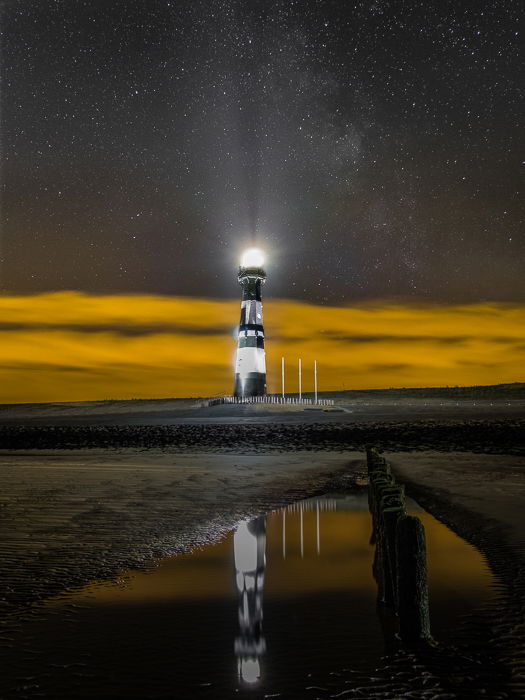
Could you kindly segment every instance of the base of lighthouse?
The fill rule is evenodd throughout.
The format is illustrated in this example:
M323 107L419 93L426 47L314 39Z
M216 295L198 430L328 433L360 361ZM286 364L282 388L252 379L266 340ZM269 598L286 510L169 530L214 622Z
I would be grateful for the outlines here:
M261 396L266 394L266 376L254 373L249 375L243 379L238 375L235 376L234 396L239 397Z
M239 347L237 351L234 391L234 396L241 397L260 396L267 394L266 383L266 378L265 355L264 348L258 347ZM243 337L239 342L242 346L246 341Z

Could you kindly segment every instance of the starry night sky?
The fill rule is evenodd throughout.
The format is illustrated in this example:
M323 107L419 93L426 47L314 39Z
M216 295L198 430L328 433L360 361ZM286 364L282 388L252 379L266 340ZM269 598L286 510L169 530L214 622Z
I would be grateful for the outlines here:
M345 304L368 299L402 299L414 302L522 301L525 297L523 278L523 114L519 52L523 2L511 0L366 1L146 0L6 0L2 13L2 248L1 291L13 294L72 289L98 293L142 293L233 298L239 294L234 270L242 247L256 243L268 251L268 292L274 297L303 299L312 303Z

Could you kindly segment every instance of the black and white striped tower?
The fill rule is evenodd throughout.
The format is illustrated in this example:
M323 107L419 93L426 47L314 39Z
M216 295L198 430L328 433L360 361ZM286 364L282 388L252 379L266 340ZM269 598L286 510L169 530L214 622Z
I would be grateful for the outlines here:
M234 396L242 397L266 395L266 368L264 344L264 336L262 312L262 286L267 278L263 267L264 257L261 251L255 248L250 248L243 254L239 269L238 280L242 288L241 311L235 367L235 377Z

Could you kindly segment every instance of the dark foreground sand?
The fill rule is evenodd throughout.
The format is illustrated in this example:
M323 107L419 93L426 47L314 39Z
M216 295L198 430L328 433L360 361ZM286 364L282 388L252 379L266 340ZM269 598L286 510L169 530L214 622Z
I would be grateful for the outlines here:
M123 567L142 567L153 559L213 541L234 526L237 521L315 493L351 488L366 472L364 453L351 452L304 451L251 454L213 454L152 450L59 450L47 452L34 450L0 454L0 487L3 521L0 564L0 581L4 610L4 641L33 611L27 604L95 578L111 578ZM433 654L404 653L390 659L359 697L474 698L485 688L485 697L519 697L524 690L522 673L525 657L523 620L525 560L522 533L522 506L525 487L525 458L515 456L433 452L387 454L399 477L426 508L482 550L502 585L489 617L491 624L483 629L483 635L469 652L445 650ZM331 691L318 697L337 697L337 679L332 679ZM475 695L468 695L469 678L474 679ZM494 687L494 668L502 678ZM430 678L436 687L432 693L427 693ZM491 669L488 677L483 665Z
M364 468L364 455L355 453L215 454L168 453L154 450L56 451L0 453L0 497L2 524L0 547L0 600L8 610L96 578L112 578L121 568L142 566L156 557L163 557L212 541L233 528L240 519L255 516L304 497L326 491L334 479L347 479Z
M436 419L406 410L401 420L394 410L385 421L366 414L363 420L349 420L349 412L329 414L322 421L314 411L304 420L282 421L270 409L259 422L256 411L248 415L239 407L232 412L209 419L206 408L198 420L160 421L155 425L117 424L107 420L96 426L82 421L50 421L51 425L27 419L26 426L7 421L0 433L0 513L2 528L0 567L0 596L5 611L6 630L30 612L29 603L95 578L112 578L121 568L145 566L153 558L183 551L221 536L240 520L317 493L348 488L365 474L364 445L370 442L386 450L399 478L423 506L484 552L502 587L493 609L491 627L482 631L484 651L506 679L504 688L486 690L485 697L521 697L525 691L525 566L524 525L525 465L522 414L477 416L448 413ZM482 673L483 662L460 655L453 673L449 653L444 660L403 655L378 673L377 686L356 697L411 697L422 698L479 697L482 689L468 695L468 673ZM444 685L445 690L428 692L426 672L435 678L456 673L461 689L451 694L454 680ZM398 672L396 692L389 677Z
M423 507L484 553L491 568L501 583L498 599L490 612L492 618L481 645L484 650L490 650L490 658L496 658L510 680L507 687L508 696L525 697L525 459L516 457L497 457L489 455L450 454L446 456L441 453L426 452L417 454L387 453L399 480L405 483L408 491Z

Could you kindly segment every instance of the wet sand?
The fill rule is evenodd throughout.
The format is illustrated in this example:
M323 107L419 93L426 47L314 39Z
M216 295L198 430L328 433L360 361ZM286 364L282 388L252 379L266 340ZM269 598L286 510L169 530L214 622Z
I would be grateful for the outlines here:
M449 518L454 512L464 514L456 519L455 530L461 525L462 533L472 539L478 526L483 523L484 539L490 531L493 538L497 532L498 546L507 550L513 559L520 560L525 566L525 459L518 457L497 458L490 455L472 455L456 453L448 456L435 452L418 453L386 452L384 456L390 461L399 479L406 483L419 500L424 500L427 508L438 513L441 507L441 518ZM471 520L467 528L465 520Z
M0 593L7 617L17 617L27 604L94 579L109 579L123 568L139 568L158 558L218 539L242 518L253 517L301 498L347 486L365 474L364 446L369 442L385 450L398 475L421 505L483 551L502 586L499 598L493 607L491 628L482 632L513 684L506 697L519 697L524 693L525 661L525 571L522 504L525 491L524 424L522 402L505 402L507 407L488 401L478 406L431 404L427 414L421 401L398 408L383 402L331 412L256 406L181 408L178 420L165 406L154 415L142 407L131 422L124 405L119 416L101 411L97 416L63 408L35 409L21 408L0 420L0 513L4 533L0 547ZM404 657L377 676L387 689L389 673L407 673L407 665L417 661ZM416 697L431 697L422 683L407 683L407 693L418 687ZM448 657L442 669L434 673L450 673ZM458 673L465 672L460 659Z
M8 603L38 598L93 578L112 576L119 567L139 566L153 556L163 556L209 540L231 528L239 518L251 516L322 491L332 480L364 472L364 449L367 443L391 452L400 477L419 487L418 495L428 495L429 509L439 518L439 509L450 503L448 523L460 532L462 509L473 510L484 521L496 520L504 531L512 526L517 535L508 547L519 550L520 492L524 477L523 456L525 422L517 413L519 402L507 402L514 416L472 420L468 408L440 406L443 419L422 419L420 402L406 402L405 408L412 421L402 420L391 406L388 421L372 420L365 405L361 422L350 412L306 411L297 406L219 406L192 409L185 401L182 411L193 416L191 422L153 425L98 424L109 402L82 404L53 404L11 407L21 421L24 414L49 421L49 425L0 423L0 516L7 530L1 544L0 589ZM114 402L125 417L130 403L137 407L137 421L166 410L166 401L153 402ZM52 416L65 420L80 412L93 424L53 424ZM494 401L475 402L482 412L495 411ZM461 485L461 500L451 499ZM284 414L294 420L279 421Z
M491 569L500 582L499 593L489 612L489 625L485 631L483 645L491 649L492 658L496 658L508 679L508 692L514 692L516 697L525 697L525 510L525 459L518 457L497 457L489 455L444 454L428 452L423 454L389 453L385 455L392 465L398 479L406 485L408 491L423 507L465 539L475 545L486 557ZM474 631L474 647L476 643L476 632Z
M2 527L0 546L0 597L7 611L93 579L112 578L122 568L142 567L156 557L163 557L211 542L233 528L240 519L256 516L304 497L325 491L336 478L343 481L364 468L364 456L360 454L299 453L282 455L164 453L160 451L111 450L61 451L6 452L0 455L0 496Z
M182 700L237 697L255 700L271 697L286 699L309 697L316 685L315 696L341 693L342 669L349 668L351 679L344 680L347 691L361 686L369 697L377 688L374 669L381 664L385 650L395 648L395 641L382 625L376 610L377 587L372 574L374 546L369 544L370 524L366 488L356 488L349 494L308 499L242 524L219 542L188 554L162 559L157 567L145 572L126 571L116 582L92 583L75 592L50 599L14 633L12 647L0 651L6 687L23 688L22 697L37 692L42 696L82 700L99 696L102 687L107 695L139 699L172 697L174 687ZM450 646L458 640L458 620L468 612L483 622L482 608L494 599L493 580L480 553L410 501L407 508L423 520L427 534L432 632L441 643ZM250 585L252 566L258 566L258 583L253 597L245 609L244 585ZM494 668L490 678L476 683L492 697L501 685ZM436 678L430 686L435 694L444 690ZM397 678L393 687L403 687Z
M120 569L148 567L151 560L218 540L241 519L256 516L316 492L351 489L365 474L364 453L308 452L257 454L196 454L154 451L59 450L4 453L0 458L3 529L0 578L5 605L2 641L8 644L38 611L30 603L95 579L113 579ZM487 557L501 583L490 609L484 612L483 627L472 629L458 618L458 633L468 640L464 649L439 649L430 653L393 653L355 695L347 693L341 697L464 698L471 682L476 689L493 688L488 697L519 697L524 688L519 673L523 659L523 589L508 553L519 551L519 495L525 483L525 459L516 456L455 453L388 454L398 475L426 508L472 542L477 532L477 544ZM329 698L355 684L356 678L346 676L344 669L335 669L328 679L318 679L314 697ZM498 512L488 509L495 482L500 489ZM494 691L494 667L505 681ZM461 488L456 485L458 473L462 475ZM425 478L437 488L424 486ZM496 555L504 556L495 567ZM437 486L440 474L448 474ZM22 697L37 697L30 691Z

